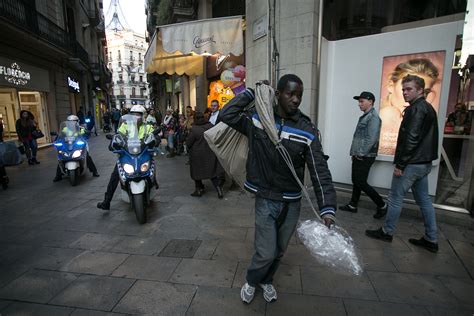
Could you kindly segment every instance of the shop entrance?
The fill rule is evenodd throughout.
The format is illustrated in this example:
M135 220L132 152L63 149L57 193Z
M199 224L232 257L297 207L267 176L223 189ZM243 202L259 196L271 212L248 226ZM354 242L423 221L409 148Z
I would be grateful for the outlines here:
M0 116L1 122L4 126L4 139L5 141L17 139L16 129L15 124L19 114L16 110L18 108L18 104L17 93L15 89L0 88Z
M4 88L0 88L0 117L3 122L4 128L4 140L15 140L18 138L16 132L16 122L19 117L21 110L26 110L31 112L34 116L39 128L42 130L45 135L49 135L49 130L47 122L47 113L45 107L44 97L42 93L34 91L22 91L18 92L16 89ZM45 137L37 140L39 144L46 144L49 138Z
M39 128L42 130L45 135L49 135L49 129L46 123L47 121L44 99L42 94L38 92L23 91L19 93L20 109L30 111L34 116ZM43 144L47 143L47 137L44 137L37 140L38 144Z

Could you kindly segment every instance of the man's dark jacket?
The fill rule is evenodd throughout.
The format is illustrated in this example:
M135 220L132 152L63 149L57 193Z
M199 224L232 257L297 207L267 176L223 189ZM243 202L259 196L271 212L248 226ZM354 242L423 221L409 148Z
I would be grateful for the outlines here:
M249 143L249 150L246 168L247 174L247 180L245 184L245 188L263 198L282 201L298 201L302 195L301 190L288 167L263 128L255 108L245 111L246 107L254 100L254 92L248 88L244 93L240 94L227 103L220 111L219 119L233 128L247 136ZM289 152L299 179L304 183L304 177L305 163L308 166L321 215L334 215L336 206L336 195L331 176L318 136L318 131L307 116L299 111L289 119L283 119L275 113L275 122L283 145Z
M423 164L430 163L438 158L438 122L436 112L430 103L427 102L424 97L420 97L413 102L405 109L398 136L394 160L396 167L402 170L409 164Z

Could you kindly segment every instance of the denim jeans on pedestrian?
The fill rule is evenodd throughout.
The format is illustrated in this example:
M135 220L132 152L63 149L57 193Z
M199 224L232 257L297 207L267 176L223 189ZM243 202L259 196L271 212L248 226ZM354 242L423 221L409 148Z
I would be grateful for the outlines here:
M167 137L168 147L170 150L174 149L174 133L169 133Z
M37 152L37 141L34 139L30 139L32 140L25 140L24 139L23 144L25 148L25 153L26 155L29 160L34 159L36 158Z
M393 235L398 220L401 212L404 197L410 188L417 204L420 208L423 216L425 229L425 240L436 243L437 241L437 229L435 211L430 197L428 191L428 176L432 167L431 163L427 164L409 164L403 172L402 176L398 177L393 176L388 199L388 210L385 222L383 226L383 232Z
M301 201L291 202L285 202L256 197L255 204L255 242L254 240L255 251L248 269L246 279L251 286L256 286L259 284L265 284L272 283L274 275L279 265L281 259L295 230L299 218Z

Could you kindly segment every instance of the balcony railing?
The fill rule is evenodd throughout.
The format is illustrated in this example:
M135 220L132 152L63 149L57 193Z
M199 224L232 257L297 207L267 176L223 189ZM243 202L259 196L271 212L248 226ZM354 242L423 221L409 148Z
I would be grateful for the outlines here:
M124 84L124 80L117 80L117 84Z
M69 52L87 64L88 62L88 57L87 53L78 42L70 38L69 34L63 29L38 12L36 10L35 6L31 4L35 2L24 0L0 0L0 19L4 19L19 28L32 33L39 37L42 40L61 49Z
M125 99L126 97L126 95L117 95L116 98L119 99Z

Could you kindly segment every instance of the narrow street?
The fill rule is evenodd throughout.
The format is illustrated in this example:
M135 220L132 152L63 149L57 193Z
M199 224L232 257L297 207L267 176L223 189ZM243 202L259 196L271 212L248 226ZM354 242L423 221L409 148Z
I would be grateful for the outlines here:
M210 181L205 182L207 191L202 198L190 197L195 186L189 176L189 166L185 164L187 157L168 159L161 155L157 159L159 190L154 192L147 225L139 225L125 203L120 200L120 190L116 191L110 211L98 210L96 205L103 197L116 157L106 149L108 142L102 134L90 139L90 151L100 173L100 178L94 178L87 172L77 187L71 187L67 178L53 184L56 165L55 148L47 148L39 151L40 165L30 166L26 163L6 169L11 181L10 189L0 192L0 315L106 315L129 314L198 315L472 315L474 311L474 238L473 221L466 216L466 224L461 226L440 222L440 253L433 254L409 244L407 239L423 235L423 225L420 219L402 215L393 242L387 243L364 237L365 228L379 228L381 222L372 218L373 210L362 208L355 214L337 212L339 223L354 237L367 269L361 277L348 276L319 265L298 240L294 237L276 275L275 286L278 292L278 302L266 304L259 289L251 305L242 304L239 294L245 277L245 270L253 253L254 218L252 196L240 191L228 191L229 183L225 185L225 198L219 201ZM312 218L309 208L303 207L301 219ZM348 201L348 194L339 194L340 204Z

